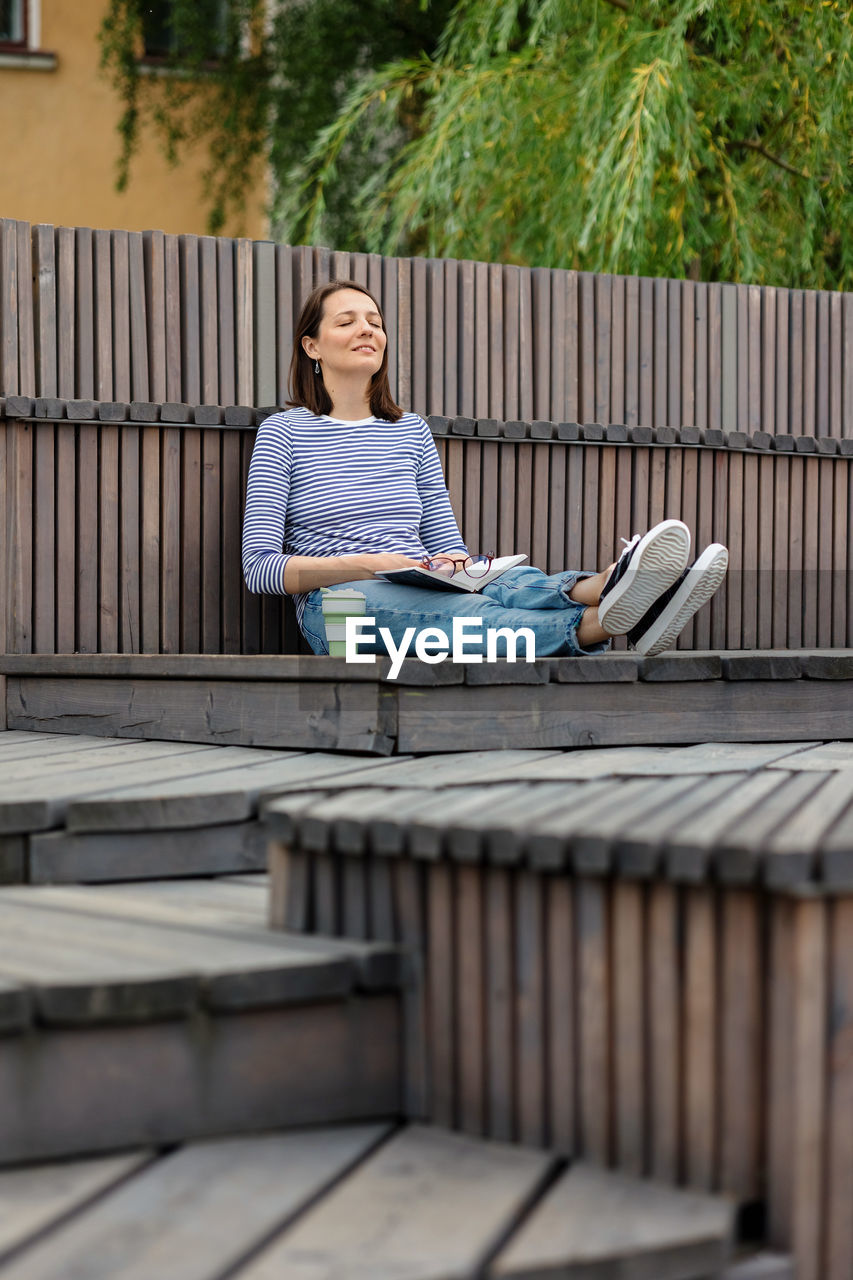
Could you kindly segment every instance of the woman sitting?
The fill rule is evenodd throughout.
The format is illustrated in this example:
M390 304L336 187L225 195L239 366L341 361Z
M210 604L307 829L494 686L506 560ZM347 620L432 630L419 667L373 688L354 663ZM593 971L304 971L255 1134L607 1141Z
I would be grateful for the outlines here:
M550 575L532 566L514 567L476 593L440 591L392 583L375 576L384 571L426 564L451 574L471 562L452 510L434 441L423 418L394 404L388 382L387 338L381 308L370 293L354 281L338 281L316 288L305 303L295 329L288 409L267 418L259 427L249 472L243 536L243 572L250 591L293 595L300 629L315 653L327 653L320 587L359 581L368 612L399 647L410 628L449 628L455 615L482 619L483 630L532 628L538 656L579 655L602 652L615 635L625 635L636 652L651 656L673 646L680 631L723 582L729 557L725 547L713 542L689 568L690 532L682 522L668 519L629 542L615 563L596 573L568 569ZM468 635L466 653L477 651Z

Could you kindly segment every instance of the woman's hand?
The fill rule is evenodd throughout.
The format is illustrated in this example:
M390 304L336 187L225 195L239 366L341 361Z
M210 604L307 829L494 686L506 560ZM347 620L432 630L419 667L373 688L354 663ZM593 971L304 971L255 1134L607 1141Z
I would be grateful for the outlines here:
M416 567L422 564L420 560L398 553L367 553L356 556L359 567L367 571L367 575L371 576L378 572Z

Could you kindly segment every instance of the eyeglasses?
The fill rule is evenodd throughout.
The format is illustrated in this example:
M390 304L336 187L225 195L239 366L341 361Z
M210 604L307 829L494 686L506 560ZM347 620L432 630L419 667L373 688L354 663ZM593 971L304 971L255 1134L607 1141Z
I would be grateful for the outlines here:
M461 570L473 578L478 578L486 575L491 567L494 559L494 554L472 557L443 557L439 559L430 559L425 556L421 563L422 567L445 575L449 577Z

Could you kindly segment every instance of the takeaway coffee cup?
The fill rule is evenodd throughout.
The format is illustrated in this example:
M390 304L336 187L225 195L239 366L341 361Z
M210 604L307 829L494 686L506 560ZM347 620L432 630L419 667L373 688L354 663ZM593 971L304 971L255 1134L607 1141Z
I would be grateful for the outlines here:
M327 640L331 656L346 656L345 634L346 618L350 616L363 616L366 611L366 598L363 592L349 588L322 588L322 606Z

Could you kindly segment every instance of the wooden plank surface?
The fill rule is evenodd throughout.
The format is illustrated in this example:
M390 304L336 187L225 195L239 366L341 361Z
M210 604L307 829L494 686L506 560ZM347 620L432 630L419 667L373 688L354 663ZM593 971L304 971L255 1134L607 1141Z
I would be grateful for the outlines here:
M0 1170L0 1265L9 1253L24 1246L27 1241L66 1216L86 1206L89 1202L120 1184L130 1175L143 1169L152 1157L147 1152L38 1166L29 1169ZM32 1263L31 1252L27 1259L27 1267ZM63 1266L66 1262L64 1249L61 1258Z
M235 1266L263 1240L364 1158L388 1130L376 1124L229 1139L187 1146L143 1168L100 1199L98 1203L29 1248L4 1270L10 1280L46 1280L50 1277L84 1274L92 1280L150 1280L154 1276L181 1276L182 1280L205 1280ZM95 1170L104 1169L100 1180L106 1190L110 1171L113 1179L141 1164L138 1156L96 1162L89 1178L96 1190ZM6 1174L6 1180L28 1181L38 1195L42 1185L50 1189L49 1171L37 1169L30 1173ZM85 1166L73 1166L80 1181Z
M497 1277L594 1277L598 1280L682 1280L686 1277L715 1274L727 1257L734 1216L730 1203L721 1198L670 1189L578 1163L572 1166L546 1194L522 1227L497 1258L490 1273Z
M264 1280L285 1275L292 1280L370 1275L372 1280L406 1280L423 1274L439 1280L473 1274L535 1192L552 1162L548 1155L473 1140L413 1125L389 1141L247 1267L240 1280ZM429 1206L429 1213L412 1213L413 1205Z

